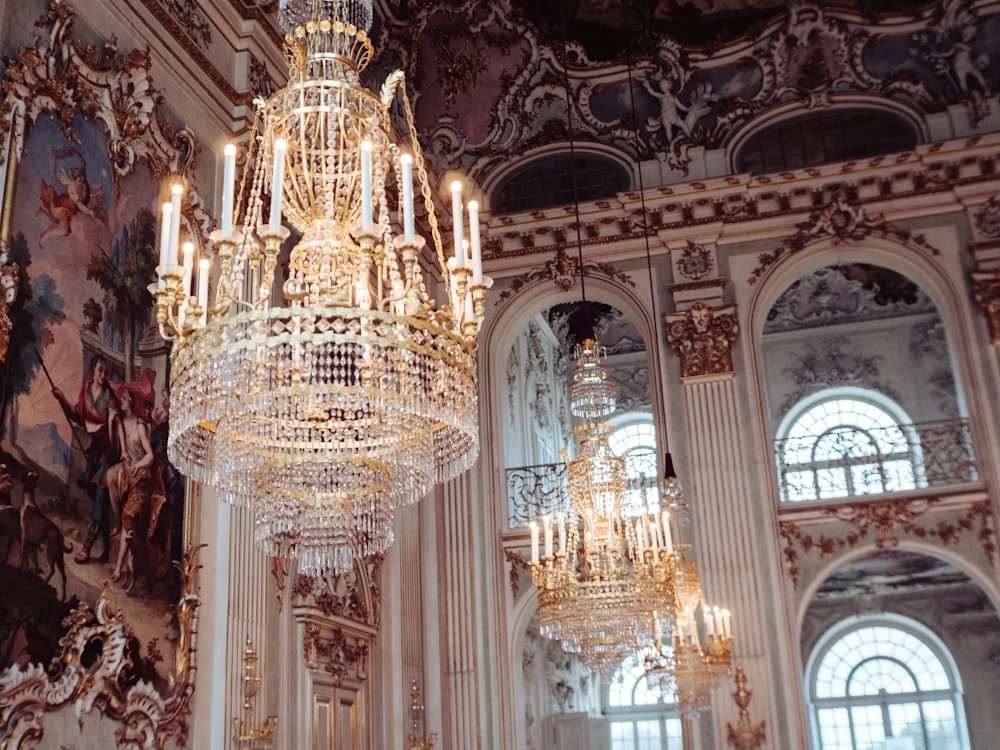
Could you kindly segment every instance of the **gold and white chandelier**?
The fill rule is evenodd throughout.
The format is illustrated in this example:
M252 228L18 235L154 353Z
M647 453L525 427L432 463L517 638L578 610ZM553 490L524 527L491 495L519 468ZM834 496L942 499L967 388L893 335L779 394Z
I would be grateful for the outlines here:
M672 619L675 608L674 579L677 559L672 543L669 515L652 506L638 510L624 507L627 485L626 460L612 454L607 440L613 428L599 421L615 410L614 390L599 360L600 348L593 339L585 339L577 348L578 363L570 393L570 411L587 419L573 430L580 442L579 457L567 463L571 510L568 515L546 516L530 525L532 578L539 595L539 626L543 635L561 640L564 650L579 653L583 665L607 679L612 678L626 657L654 644L654 617Z
M704 602L696 563L685 559L683 551L690 545L678 544L674 547L679 551L676 567L675 582L676 598L673 632L664 632L664 623L658 615L654 618L654 648L644 650L643 661L648 685L666 696L676 695L681 716L691 718L710 707L712 690L731 674L733 645L730 611L708 605ZM680 513L685 512L681 487L674 473L669 453L666 458L666 474L661 497Z
M367 32L372 22L371 0L292 0L281 12L297 24L286 37L289 83L259 105L257 129L238 199L234 188L235 147L225 151L221 228L212 233L216 268L176 256L180 195L165 207L156 300L160 334L172 340L169 458L182 473L215 487L228 502L253 508L256 541L267 554L298 559L300 572L343 571L351 566L354 555L381 552L391 543L394 508L420 499L432 485L463 472L478 456L476 341L490 280L482 275L477 204L468 202L469 241L462 232L465 218L461 183L452 184L454 251L446 258L401 71L390 74L378 94L365 88L359 76L375 53ZM389 107L400 93L410 141L407 152L394 137ZM276 277L280 247L291 234L284 221L297 233L283 283ZM414 180L430 232L429 240L415 233ZM436 302L424 276L441 279L442 303Z

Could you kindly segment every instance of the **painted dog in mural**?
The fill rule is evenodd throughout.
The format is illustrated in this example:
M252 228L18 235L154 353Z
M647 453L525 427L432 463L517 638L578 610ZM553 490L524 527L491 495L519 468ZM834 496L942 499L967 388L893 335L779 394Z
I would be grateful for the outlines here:
M49 570L44 580L48 584L57 568L62 576L62 595L61 600L65 600L67 579L65 567L64 554L72 551L72 547L65 543L62 532L54 522L42 513L35 500L35 490L39 476L34 472L30 471L25 473L22 479L22 505L20 510L21 546L20 567L24 569L30 556L40 547L44 547Z

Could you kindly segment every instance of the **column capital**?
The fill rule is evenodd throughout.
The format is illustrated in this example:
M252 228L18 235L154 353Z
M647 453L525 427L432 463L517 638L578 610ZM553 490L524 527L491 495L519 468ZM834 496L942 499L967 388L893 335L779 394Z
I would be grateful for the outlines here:
M681 359L681 377L690 377L730 373L734 371L731 348L737 337L738 329L735 305L720 307L708 307L699 299L688 311L664 313L667 341Z
M989 271L972 272L972 289L974 298L986 317L991 342L995 344L1000 343L1000 268Z

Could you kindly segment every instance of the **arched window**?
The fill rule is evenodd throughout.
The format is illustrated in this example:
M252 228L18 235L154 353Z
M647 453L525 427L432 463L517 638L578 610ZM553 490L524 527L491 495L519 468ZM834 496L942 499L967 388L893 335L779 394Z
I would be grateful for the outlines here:
M650 689L647 684L644 670L641 665L635 665L630 668L623 668L624 675L621 683L613 683L608 687L606 708L610 729L610 739L609 750L680 750L682 746L682 724L674 696L662 696L659 690Z
M809 686L814 738L818 750L964 750L969 746L961 705L960 686L946 649L930 635L892 621L870 620L852 623L846 630L835 631L814 651Z
M579 201L591 201L611 197L630 188L630 176L622 165L608 158L592 154L577 154L573 156L567 153L540 158L516 169L498 185L492 194L490 203L493 214L505 214L574 204L574 197Z
M741 148L736 159L736 171L756 174L774 172L854 159L870 158L880 155L910 150L917 144L917 137L913 128L900 117L884 112L853 111L811 114L776 124L753 134Z
M803 501L900 491L923 486L920 468L919 445L907 420L896 418L876 401L883 398L874 393L870 399L856 396L832 394L813 403L794 419L776 445L782 501Z
M650 506L659 503L656 437L655 428L649 414L642 414L640 420L627 422L613 431L608 438L608 445L614 455L619 456L625 455L629 483L628 496L625 503L628 515L645 511Z

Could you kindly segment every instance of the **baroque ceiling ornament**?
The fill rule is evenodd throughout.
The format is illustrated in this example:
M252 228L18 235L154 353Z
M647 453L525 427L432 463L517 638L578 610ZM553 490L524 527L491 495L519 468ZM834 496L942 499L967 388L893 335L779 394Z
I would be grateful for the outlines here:
M986 72L995 40L967 0L951 0L943 5L914 11L908 16L864 14L854 9L826 8L814 2L798 2L760 24L755 33L700 47L682 45L668 33L647 28L650 52L631 61L638 81L636 117L643 156L662 158L671 168L687 171L695 148L718 149L737 129L772 107L801 101L803 109L836 106L848 96L886 97L923 112L937 111L953 103L977 101L970 113L974 122L988 114L991 86ZM456 4L388 7L381 48L389 48L391 35L404 37L393 45L411 79L440 86L417 119L435 153L438 170L461 168L479 182L526 149L567 140L549 124L564 120L563 70L570 68L576 140L606 143L632 158L635 130L617 106L628 86L623 58L595 59L581 43L548 34L509 0L487 3L465 0ZM474 84L493 70L503 83L489 92ZM482 100L477 107L464 107L474 92ZM466 43L470 33L479 40L474 50ZM437 118L443 105L447 116Z

